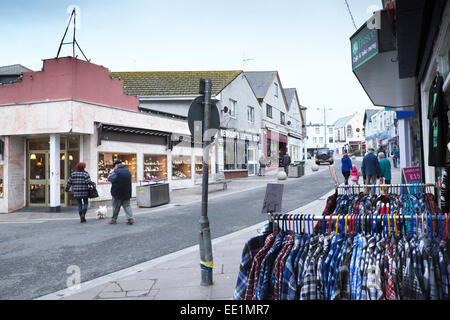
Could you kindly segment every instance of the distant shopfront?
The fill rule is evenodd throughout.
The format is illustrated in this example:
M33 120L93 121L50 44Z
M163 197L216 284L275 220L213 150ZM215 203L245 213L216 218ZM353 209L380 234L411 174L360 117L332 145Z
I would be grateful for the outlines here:
M218 139L216 146L216 156L217 162L216 167L216 172L224 172L225 178L233 178L257 175L258 163L258 146L260 141L260 137L258 134L254 134L226 129L220 129Z

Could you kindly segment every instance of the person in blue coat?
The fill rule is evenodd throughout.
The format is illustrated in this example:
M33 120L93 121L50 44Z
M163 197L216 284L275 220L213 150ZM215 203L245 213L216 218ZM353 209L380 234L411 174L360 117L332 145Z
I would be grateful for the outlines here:
M364 156L362 164L361 170L365 184L376 184L377 180L377 179L380 175L380 167L379 162L377 157L374 153L374 149L369 147L368 152L365 156Z
M345 180L345 185L348 185L348 181L352 167L352 163L347 153L344 153L344 154L341 160L341 170Z

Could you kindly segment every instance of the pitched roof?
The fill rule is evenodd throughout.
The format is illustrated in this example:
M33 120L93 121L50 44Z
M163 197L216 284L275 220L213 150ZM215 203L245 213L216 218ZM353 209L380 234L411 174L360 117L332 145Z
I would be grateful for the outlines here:
M118 78L123 81L124 92L131 95L142 96L180 96L199 95L199 83L201 78L207 79L211 79L212 85L212 95L217 95L243 71L235 70L233 71L177 71L145 72L111 72L110 76L117 79Z
M286 99L288 104L290 104L293 99L294 98L296 89L294 88L285 88L284 91Z
M351 120L354 116L354 114L352 115L340 118L335 122L333 126L336 128L339 128L344 127L347 122Z
M258 99L263 99L265 96L273 80L278 73L275 71L253 71L249 72L243 72L246 77L255 94Z
M0 66L0 75L19 75L24 72L30 72L34 71L30 69L23 66L19 64L14 64L16 65Z
M377 113L382 110L372 109L366 109L365 112L363 122L364 125L366 121L366 119L370 119L372 115L373 115Z

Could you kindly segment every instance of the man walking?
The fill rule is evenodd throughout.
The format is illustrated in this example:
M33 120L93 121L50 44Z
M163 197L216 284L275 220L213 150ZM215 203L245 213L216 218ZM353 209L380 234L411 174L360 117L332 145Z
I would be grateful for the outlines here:
M283 157L282 160L282 165L284 166L284 170L286 174L287 176L288 174L289 165L291 164L291 159L288 153L286 152Z
M380 175L380 167L379 162L377 157L374 153L374 149L369 147L368 152L365 156L364 156L361 169L365 184L376 184L377 179Z
M341 160L341 171L345 181L345 185L348 185L348 181L352 168L352 164L351 160L348 155L348 153L344 153L344 154Z
M265 154L262 154L259 159L259 176L263 176L265 175L266 163L266 159L264 155Z
M112 172L108 175L108 181L112 182L111 191L113 206L113 214L109 224L116 224L118 216L121 206L123 207L126 214L127 224L133 224L134 222L130 201L132 190L131 174L129 170L125 168L120 160L116 160L114 163L114 168Z

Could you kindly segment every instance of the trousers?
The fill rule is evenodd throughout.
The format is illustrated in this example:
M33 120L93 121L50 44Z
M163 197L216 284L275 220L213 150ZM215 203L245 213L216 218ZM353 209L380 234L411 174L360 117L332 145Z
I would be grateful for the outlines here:
M115 221L117 220L119 212L120 212L120 208L123 207L124 210L126 215L127 220L132 219L133 217L132 210L130 202L130 199L125 200L121 200L114 197L112 197L113 207L113 211L112 220Z

